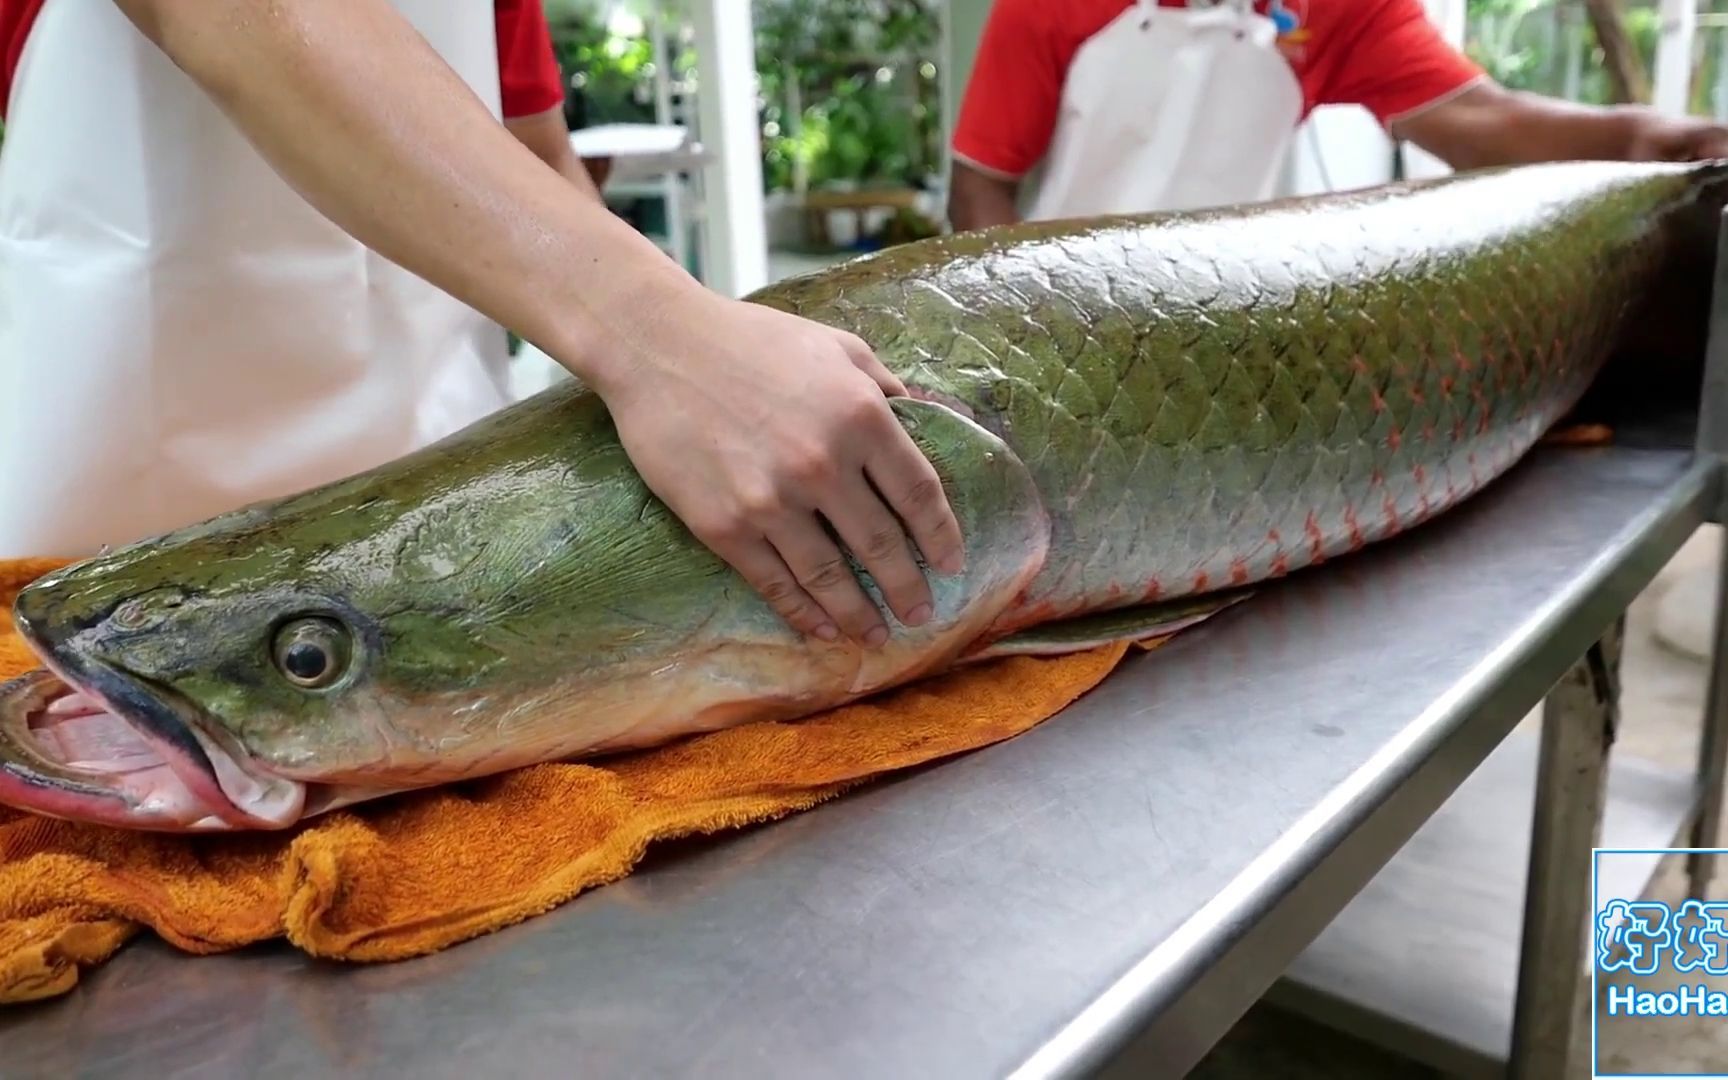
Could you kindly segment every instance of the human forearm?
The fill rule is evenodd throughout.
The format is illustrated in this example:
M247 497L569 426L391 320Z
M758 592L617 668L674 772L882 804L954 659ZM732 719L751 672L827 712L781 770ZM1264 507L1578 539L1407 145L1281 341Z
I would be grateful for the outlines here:
M1416 143L1458 169L1564 160L1682 160L1721 152L1722 128L1696 120L1667 118L1651 109L1634 106L1589 106L1485 84L1395 124L1392 133Z
M572 146L561 108L555 108L541 113L505 120L506 129L536 156L583 193L598 200L600 193L588 168Z
M1623 109L1593 107L1490 87L1479 87L1430 111L1418 114L1395 126L1394 133L1407 138L1459 169L1563 159L1619 159L1625 157L1636 128L1635 118Z
M1017 200L1018 185L1014 182L991 176L956 161L952 169L948 214L951 226L956 231L967 231L1020 221Z
M497 123L469 88L385 0L300 0L290 5L255 0L115 0L144 33L212 97L282 176L313 205L362 242L533 341L602 392L627 381L645 312L664 312L673 296L705 301L704 289L598 201L572 192L572 184Z
M732 566L793 629L823 639L880 644L889 632L882 613L861 587L826 526L856 555L904 626L920 626L929 619L932 593L913 548L935 569L953 574L965 564L959 528L937 472L889 407L887 395L907 392L861 338L787 313L713 293L508 132L385 0L115 0L217 102L289 184L356 239L533 341L596 390L607 405L626 453L645 484L696 537Z

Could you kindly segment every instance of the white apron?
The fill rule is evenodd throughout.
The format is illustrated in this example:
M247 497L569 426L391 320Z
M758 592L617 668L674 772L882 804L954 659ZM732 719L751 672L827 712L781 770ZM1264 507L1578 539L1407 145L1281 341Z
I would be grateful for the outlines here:
M1027 217L1037 220L1107 214L1189 209L1270 198L1301 115L1302 93L1298 79L1276 47L1276 24L1241 0L1214 5L1192 0L1188 8L1162 8L1153 0L1140 0L1081 46L1069 68L1054 134Z
M506 404L506 335L478 313L362 246L312 208L276 174L202 91L107 0L47 0L28 39L15 80L0 158L0 557L82 555L362 470L413 450ZM395 5L498 116L500 94L493 5L487 0L395 0Z

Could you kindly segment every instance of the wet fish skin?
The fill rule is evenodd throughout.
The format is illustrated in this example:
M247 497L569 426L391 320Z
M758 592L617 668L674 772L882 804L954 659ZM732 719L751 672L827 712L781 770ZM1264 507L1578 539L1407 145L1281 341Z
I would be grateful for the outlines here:
M997 439L938 405L897 402L904 424L936 467L972 545L963 575L934 577L935 616L878 650L802 639L654 499L631 466L597 397L568 383L400 462L296 497L232 514L51 573L22 591L13 608L21 633L68 681L113 701L120 692L169 703L194 746L163 719L158 742L195 774L219 774L233 804L197 821L201 828L278 826L349 801L572 755L627 748L748 719L802 715L939 667L980 637L1041 561L1048 524L1029 476ZM271 651L285 629L309 618L345 626L353 663L336 684L309 692L286 681ZM52 775L54 763L28 759L19 716L0 713L0 800L29 805L33 791L9 790L6 777Z
M1717 163L1700 166L1589 164L1528 167L1248 208L1015 226L909 244L760 291L751 299L859 333L915 393L894 408L935 464L963 525L968 569L933 577L936 616L879 650L802 639L664 509L632 469L601 402L577 383L553 388L422 451L336 483L123 548L52 574L21 592L13 611L21 632L65 684L133 727L164 763L125 791L47 753L38 737L44 680L0 698L0 803L145 829L277 828L352 802L539 762L635 747L750 720L799 717L1005 647L1051 652L1194 614L1193 606L1016 647L1013 635L1135 605L1225 596L1405 530L1468 497L1508 468L1578 399L1654 290L1680 230L1714 225L1728 182ZM339 677L314 688L290 680L282 650L299 635L325 643Z
M1496 170L1345 195L1194 213L1024 225L903 247L768 290L764 302L858 333L915 389L960 405L1025 459L1054 516L1052 553L1015 623L1266 580L1402 531L1456 504L1505 470L1578 400L1646 297L1676 239L1672 226L1713 231L1723 183L1719 167L1587 163Z

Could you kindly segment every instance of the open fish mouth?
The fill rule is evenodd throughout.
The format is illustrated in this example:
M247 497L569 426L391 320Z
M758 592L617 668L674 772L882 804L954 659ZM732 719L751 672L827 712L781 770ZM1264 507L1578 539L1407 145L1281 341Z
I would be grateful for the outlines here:
M45 667L0 685L0 803L45 816L134 829L185 832L286 828L301 819L307 800L307 784L260 774L199 721L200 710L177 694L97 661L43 659Z

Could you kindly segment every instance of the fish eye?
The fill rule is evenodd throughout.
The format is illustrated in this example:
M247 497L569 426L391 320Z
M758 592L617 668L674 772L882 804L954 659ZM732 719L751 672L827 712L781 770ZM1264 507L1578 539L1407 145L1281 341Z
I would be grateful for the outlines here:
M350 637L345 627L331 619L309 617L294 620L284 625L276 634L273 651L276 666L288 682L303 689L321 689L329 687L341 678L348 668L351 656Z

